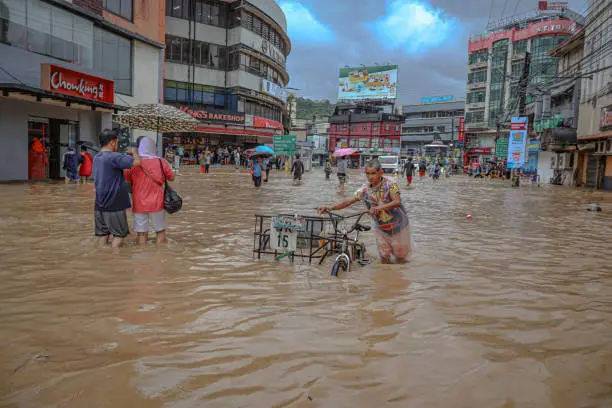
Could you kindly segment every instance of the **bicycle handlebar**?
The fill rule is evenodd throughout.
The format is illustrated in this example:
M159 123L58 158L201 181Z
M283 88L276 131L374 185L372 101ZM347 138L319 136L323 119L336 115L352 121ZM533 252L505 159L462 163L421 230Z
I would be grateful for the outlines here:
M353 214L346 216L341 215L331 211L326 211L329 216L335 229L337 230L337 221L335 221L333 217L344 219L354 218L357 217L357 218L353 225L351 229L345 232L347 233L344 234L349 234L353 232L355 230L361 219L364 215L368 214L370 213L366 211L359 213Z

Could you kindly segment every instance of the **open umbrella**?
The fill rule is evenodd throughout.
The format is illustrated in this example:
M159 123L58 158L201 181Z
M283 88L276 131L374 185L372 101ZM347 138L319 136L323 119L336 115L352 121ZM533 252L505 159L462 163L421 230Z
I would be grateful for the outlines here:
M186 132L194 130L198 126L199 121L190 115L172 106L160 104L140 104L114 116L112 121L126 127L165 133L172 132Z
M255 147L255 150L257 154L268 155L274 155L274 150L267 146L263 145Z
M349 148L342 148L335 151L334 150L333 156L336 157L341 157L353 155L355 152L353 149Z

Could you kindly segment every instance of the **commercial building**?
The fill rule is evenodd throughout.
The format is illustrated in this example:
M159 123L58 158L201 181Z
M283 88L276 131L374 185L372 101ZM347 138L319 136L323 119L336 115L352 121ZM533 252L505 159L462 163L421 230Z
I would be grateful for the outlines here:
M363 103L359 104L338 104L329 120L329 147L331 152L340 147L350 147L356 150L363 156L377 156L387 154L400 154L400 143L403 118L399 115L383 112L383 108L372 104Z
M405 119L402 126L401 143L401 151L402 155L411 155L421 156L425 145L431 144L435 140L440 140L451 148L461 148L459 137L460 124L464 115L465 101L446 101L442 102L425 103L410 105L402 105L401 110Z
M64 177L61 160L68 146L76 146L80 141L98 145L97 136L102 128L112 128L112 114L140 103L156 103L161 101L162 58L164 45L164 13L165 3L161 0L146 2L129 0L0 0L0 145L0 180L19 180L57 178ZM126 146L135 135L122 128L121 143Z
M533 125L533 132L537 141L532 142L535 148L530 150L529 154L536 165L529 167L528 171L533 173L537 172L543 182L551 182L559 185L572 186L576 185L577 155L577 129L579 113L579 108L584 40L584 30L579 29L576 33L554 49L550 51L550 55L558 59L558 76L546 83L531 91L535 101L526 106L529 120Z
M584 55L582 63L583 76L580 101L578 127L579 152L577 184L588 187L612 190L612 48L612 0L589 0L587 20L584 30Z
M284 14L274 0L166 0L166 43L164 87L164 97L165 103L174 105L201 119L202 125L192 134L168 135L168 141L187 143L197 150L206 146L240 145L249 146L260 143L271 143L273 135L282 134L287 97L285 90L289 77L286 68L286 60L291 48Z
M487 28L486 34L471 37L468 46L468 76L465 114L466 136L466 150L471 162L483 162L495 158L497 152L499 158L504 159L504 149L497 146L507 146L508 123L510 118L518 113L519 99L519 80L524 69L526 52L530 52L530 67L528 80L530 89L556 76L558 72L557 58L548 53L565 40L584 24L583 17L567 8L567 3L538 1L538 9L525 15L507 18L491 23Z

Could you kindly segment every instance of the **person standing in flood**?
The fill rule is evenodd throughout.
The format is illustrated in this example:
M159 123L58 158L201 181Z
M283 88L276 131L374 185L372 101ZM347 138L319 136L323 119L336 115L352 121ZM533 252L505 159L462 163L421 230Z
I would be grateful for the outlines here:
M344 195L344 190L346 181L346 177L348 169L348 161L345 156L338 158L337 167L337 175L339 182L339 192Z
M295 154L295 160L292 166L291 171L293 174L293 182L299 184L301 184L302 176L304 172L304 165L301 159L299 154Z
M262 180L262 176L264 169L263 161L263 157L261 156L257 156L257 157L253 159L253 163L251 167L252 175L253 182L255 187L257 188L261 187Z
M95 234L100 240L102 244L108 244L111 236L113 249L123 245L124 240L129 234L129 225L127 219L126 210L131 207L128 186L125 180L123 171L140 165L140 157L137 149L133 149L133 156L118 153L118 135L114 130L106 129L101 132L99 139L101 150L93 159L93 174L95 189L94 226Z
M82 183L88 183L89 177L91 177L93 162L93 158L88 151L86 146L81 146L82 153L80 157L81 165L79 170L79 174L81 178Z
M140 166L125 171L126 180L132 183L133 205L133 219L134 231L138 234L137 241L140 246L146 245L148 239L149 227L149 221L155 233L158 247L163 243L167 242L164 203L165 181L173 181L176 176L166 161L158 157L154 140L148 137L140 136L137 142L137 148L140 159Z
M79 169L78 171L79 163L79 157L72 146L69 146L63 156L63 168L65 171L65 184L69 184L72 180L73 181L78 184L79 180Z

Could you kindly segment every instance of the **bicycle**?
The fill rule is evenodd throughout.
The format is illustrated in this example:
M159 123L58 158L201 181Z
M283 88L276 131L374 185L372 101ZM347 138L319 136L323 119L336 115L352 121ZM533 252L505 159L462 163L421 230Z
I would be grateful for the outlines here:
M327 250L326 254L321 260L320 264L326 256L328 252L339 252L332 266L331 272L331 276L337 277L340 272L350 272L351 263L357 262L362 266L368 265L371 261L365 258L366 249L364 244L359 242L359 233L370 231L372 227L360 224L361 218L369 212L364 212L347 216L343 216L329 211L327 213L330 218L335 231L335 238L329 239L330 244L337 244L336 248ZM347 225L346 220L356 218L352 226ZM352 232L356 232L353 238L349 237Z

